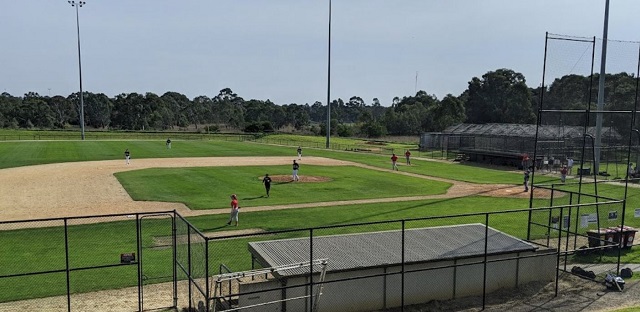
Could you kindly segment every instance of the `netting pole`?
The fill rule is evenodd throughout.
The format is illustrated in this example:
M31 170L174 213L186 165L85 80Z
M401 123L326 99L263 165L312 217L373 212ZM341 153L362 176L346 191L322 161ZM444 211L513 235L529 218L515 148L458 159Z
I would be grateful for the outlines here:
M600 71L598 92L597 105L597 110L599 111L596 115L596 121L594 155L594 172L599 173L600 163L601 134L603 119L603 115L601 112L604 108L604 94L605 86L606 64L606 60L608 37L609 4L610 0L606 0L605 7L605 14L604 19L603 34Z
M535 174L535 166L537 154L537 149L539 132L539 128L541 124L545 85L546 65L547 60L548 46L549 34L547 31L545 34L545 43L543 65L542 83L541 86L540 99L536 124L536 131L534 140L533 163L533 168L530 179L531 183L529 203L529 209L533 208L533 195L534 189L533 189ZM532 211L529 211L528 217L527 232L527 240L530 240L531 230ZM529 164L524 162L524 156L523 158L523 166L527 166ZM523 168L523 172L529 169L527 168Z
M586 136L588 129L590 113L590 105L592 96L593 82L593 72L595 57L595 47L596 39L597 38L593 37L592 46L592 55L591 72L589 82L589 93L588 100L586 104L586 109L584 125L583 130L583 134L581 154L581 160L579 172L579 180L578 193L577 204L581 204L581 193L582 185L585 154ZM579 215L579 206L577 212Z
M635 127L637 110L639 98L640 80L640 44L638 50L638 58L636 76L636 88L634 106L632 113L630 125L630 130L628 143L627 158L627 163L629 159L630 161L631 152L632 132L637 131L639 137L638 139L640 143L640 132ZM624 199L623 203L620 230L622 230L624 225L625 220L626 206L627 201L628 187L629 180L628 177L625 181ZM620 268L621 248L618 248L618 252L617 267L616 272L619 273L620 272ZM620 241L622 242L622 234ZM622 245L618 246L622 248Z

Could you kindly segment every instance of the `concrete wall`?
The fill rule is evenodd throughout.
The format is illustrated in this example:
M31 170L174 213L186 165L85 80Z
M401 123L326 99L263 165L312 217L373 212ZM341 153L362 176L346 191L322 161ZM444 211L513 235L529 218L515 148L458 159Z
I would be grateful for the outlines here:
M483 261L483 256L474 258L404 266L406 271L428 269L432 270L405 273L404 282L405 305L424 303L433 300L445 300L482 294L484 265L471 263ZM319 311L368 311L401 306L401 274L383 276L324 284L323 294L320 298ZM555 277L556 254L554 250L532 252L488 257L488 261L504 259L517 256L537 255L537 257L491 262L487 264L486 289L488 293L504 288L515 288L519 285L534 281L552 281ZM347 272L327 273L325 281L376 274L400 272L402 266L360 270ZM282 299L282 291L269 291L262 294L241 296L239 302L240 306ZM272 280L267 282L244 284L240 284L240 292L272 289L281 285L279 281ZM286 306L287 311L309 311L309 299L307 299L287 301ZM309 289L304 287L286 290L286 298L308 295ZM287 285L300 285L307 282L308 277L287 278ZM269 308L262 307L260 311L280 311L281 303L269 305ZM445 268L436 268L455 264L457 267ZM258 311L257 309L246 310L242 311Z

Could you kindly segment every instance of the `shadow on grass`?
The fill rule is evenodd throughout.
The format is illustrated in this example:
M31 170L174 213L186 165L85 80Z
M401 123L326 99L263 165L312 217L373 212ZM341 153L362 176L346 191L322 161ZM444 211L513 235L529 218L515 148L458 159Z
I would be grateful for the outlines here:
M226 228L229 226L225 224L225 225L220 226L211 228L206 228L198 229L202 232L205 232L214 231Z
M266 196L267 195L263 195L261 196L250 197L240 198L243 200L253 200L261 198L265 198Z
M429 206L438 204L454 200L461 198L460 196L456 198L450 198L439 200L429 203L425 204L423 203L401 208L394 210L377 213L369 214L367 215L332 223L330 225L336 225L354 223L357 221L365 221L365 220L373 222L375 220L370 220L371 218L380 217L386 215L400 212L414 209Z
M423 203L401 208L394 210L371 214L350 219L344 220L338 221L340 222L331 223L331 225L337 225L351 223L358 221L362 221L366 220L371 221L375 220L367 220L371 218L380 217L386 215L419 208L426 207L439 204L472 196L475 196L493 191L494 190L488 190L474 193L466 196L446 198L428 203ZM513 186L508 186L503 188L506 189L510 188ZM502 187L497 189L503 189Z
M273 182L274 185L288 184L294 182L294 180L290 180L290 181L277 182Z

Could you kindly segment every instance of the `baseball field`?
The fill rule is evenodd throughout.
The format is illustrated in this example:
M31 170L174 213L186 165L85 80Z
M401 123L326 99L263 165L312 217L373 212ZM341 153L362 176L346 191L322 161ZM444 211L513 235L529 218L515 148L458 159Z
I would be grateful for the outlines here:
M0 220L6 221L170 211L175 210L209 236L309 228L321 226L520 209L529 208L529 193L523 193L521 172L504 168L490 168L421 157L416 150L409 166L400 158L398 171L391 170L390 155L312 148L319 138L288 138L290 145L262 144L250 141L172 139L172 149L167 149L163 139L136 140L46 141L0 141ZM135 230L128 219L120 217L76 219L65 234L60 220L1 224L0 267L0 279L0 311L6 302L63 295L65 274L18 276L24 273L50 271L65 266L65 245L60 243L66 234L75 252L69 267L112 264L114 255L135 250ZM135 269L118 267L97 272L91 270L74 272L72 293L86 293L135 286ZM146 220L143 242L151 254L145 268L154 275L164 277L153 282L167 282L171 269L171 250L160 246L165 234L166 220ZM250 257L240 258L218 252L212 267L222 263L233 263L237 270L250 269ZM227 227L230 194L237 194L241 207L239 227ZM521 223L499 215L492 225L512 235L519 235L523 230ZM600 186L599 193L618 199L625 194L622 185L606 184ZM541 189L534 193L534 207L549 206L549 193ZM640 189L630 188L627 206L640 207ZM250 238L228 241L224 248L245 250ZM294 159L300 163L300 182L291 182L291 164ZM266 197L261 180L266 173L273 177L270 197ZM623 254L623 262L639 262L640 251ZM558 182L560 177L550 174L535 177L536 182ZM627 224L638 226L632 209L627 209ZM297 160L296 147L305 144L303 158ZM124 149L131 150L131 164L125 164ZM388 229L386 224L366 228L371 231ZM451 221L434 221L429 225L441 225ZM558 196L556 204L568 200ZM340 233L329 229L322 234ZM411 145L396 146L401 151Z

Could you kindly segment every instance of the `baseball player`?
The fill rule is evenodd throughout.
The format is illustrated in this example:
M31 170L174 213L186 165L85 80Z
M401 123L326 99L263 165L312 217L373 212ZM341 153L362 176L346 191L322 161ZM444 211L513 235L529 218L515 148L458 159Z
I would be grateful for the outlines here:
M130 153L128 149L126 149L124 153L126 162L127 165L131 164L130 163Z
M266 192L267 197L270 197L270 189L272 180L269 176L269 174L265 174L265 176L262 181L262 182L264 185Z
M299 168L299 164L295 161L297 160L293 160L293 165L292 167L293 171L292 175L293 177L293 181L299 181L298 172Z

